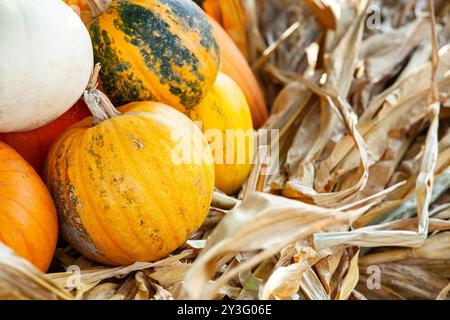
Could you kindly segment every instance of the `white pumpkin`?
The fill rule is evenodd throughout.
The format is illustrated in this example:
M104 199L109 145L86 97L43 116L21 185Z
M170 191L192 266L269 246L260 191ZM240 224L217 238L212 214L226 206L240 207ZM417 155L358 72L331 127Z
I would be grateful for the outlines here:
M61 0L0 0L0 132L26 131L45 125L54 120L70 108L81 96L88 83L93 65L93 55L92 46L89 34L81 20L73 10Z

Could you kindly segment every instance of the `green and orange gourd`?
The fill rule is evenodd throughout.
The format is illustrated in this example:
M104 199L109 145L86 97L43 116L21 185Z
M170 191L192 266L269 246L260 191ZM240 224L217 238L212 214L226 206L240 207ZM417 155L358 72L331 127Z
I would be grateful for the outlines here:
M119 105L135 101L160 101L184 112L190 109L199 103L213 84L218 71L220 57L219 48L205 14L192 0L115 0L111 1L87 0L94 18L87 21L93 44L95 60L103 66L100 77L105 92L114 104Z

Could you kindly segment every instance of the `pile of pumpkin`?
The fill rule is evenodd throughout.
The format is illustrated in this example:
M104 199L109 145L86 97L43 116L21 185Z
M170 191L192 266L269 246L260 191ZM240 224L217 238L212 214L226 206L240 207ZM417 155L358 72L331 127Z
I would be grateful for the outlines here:
M166 256L183 244L202 223L207 215L215 188L230 194L236 193L247 178L252 164L214 164L214 151L201 131L192 120L202 122L202 130L216 128L225 134L226 129L248 129L261 126L267 116L264 100L255 78L240 51L219 24L209 17L191 0L1 0L0 5L0 130L0 144L0 240L43 271L47 270L52 260L59 233L73 247L90 259L108 265L124 265L139 261L152 261ZM178 142L172 137L175 131L187 138L202 134L202 145L194 147L193 153L204 160L198 163L175 163L172 158ZM99 84L96 84L95 63L100 63Z

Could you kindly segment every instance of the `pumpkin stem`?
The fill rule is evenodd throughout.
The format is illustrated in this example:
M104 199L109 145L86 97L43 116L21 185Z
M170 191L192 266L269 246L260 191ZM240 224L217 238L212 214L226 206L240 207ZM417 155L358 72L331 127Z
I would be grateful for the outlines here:
M109 118L105 111L100 107L101 101L101 100L98 94L99 91L96 89L92 89L90 90L86 90L84 93L84 99L90 111L93 115L94 117L94 125L96 125L108 119L110 119Z
M92 72L90 76L90 79L87 86L86 90L91 90L97 88L98 81L100 69L101 69L101 65L100 63L96 63Z
M114 106L110 101L105 94L98 90L94 88L95 89L86 90L84 93L84 99L89 109L94 117L94 125L98 124L113 117L120 116L121 114Z
M94 126L106 120L116 116L120 116L121 114L113 105L105 94L97 89L97 83L101 66L98 62L92 71L90 79L86 89L84 93L84 99L89 109L94 117Z
M112 2L112 0L86 0L88 6L89 6L91 13L94 19L95 18L99 16L103 13L108 9Z
M108 98L103 92L97 90L99 96L101 101L101 107L103 111L107 114L109 118L110 118L122 115L121 114L114 106Z

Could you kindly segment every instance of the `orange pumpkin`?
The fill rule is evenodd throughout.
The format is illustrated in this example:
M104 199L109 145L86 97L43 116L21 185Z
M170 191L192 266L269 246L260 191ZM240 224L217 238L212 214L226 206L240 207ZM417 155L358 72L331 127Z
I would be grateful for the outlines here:
M248 39L247 34L249 23L249 17L243 0L206 0L202 5L203 10L205 11L207 15L215 19L224 29L242 53L247 60L249 56L248 47Z
M88 258L101 263L111 265L124 265L140 261L154 261L166 256L185 242L191 234L197 230L206 218L214 189L214 170L211 150L206 139L192 121L174 108L155 102L135 102L119 108L120 114L99 91L94 95L102 101L99 107L97 100L89 102L89 94L86 98L95 118L90 117L69 128L50 150L46 166L46 180L54 198L60 219L61 233L70 244ZM201 161L184 162L181 154L178 160L178 152L183 145L189 149L193 136L201 138L192 151L192 159L201 159ZM176 140L174 134L181 139L188 138L186 142Z
M30 165L18 154L11 148L0 141L0 241L10 247L20 256L28 260L43 272L47 271L52 259L56 245L58 232L57 217L53 201L44 183Z
M79 100L73 107L57 119L45 126L29 131L24 132L0 133L0 140L11 146L16 151L30 164L34 167L38 174L42 174L43 166L48 152L51 146L64 131L69 127L90 115L90 113L83 101Z
M219 45L221 54L220 70L234 80L244 92L251 111L253 124L255 129L259 128L264 124L268 117L268 112L263 94L257 80L243 55L230 37L222 27L213 19L209 17L209 21L212 25L215 37Z
M218 4L217 0L205 0L201 6L207 14L218 22L221 23L222 15L219 3Z

